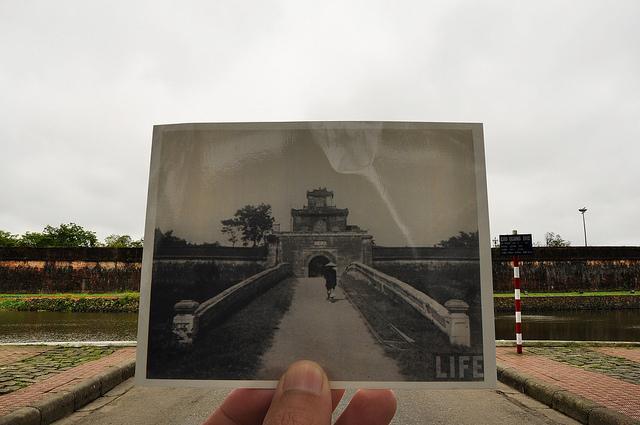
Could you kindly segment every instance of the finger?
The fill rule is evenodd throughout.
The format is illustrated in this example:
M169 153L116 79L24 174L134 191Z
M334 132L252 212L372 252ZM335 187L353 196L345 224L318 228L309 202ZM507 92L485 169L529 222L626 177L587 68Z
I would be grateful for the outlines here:
M333 389L335 390L331 390L332 406L332 411L334 411L340 402L344 395L345 391L344 389Z
M273 397L275 390L250 389L236 389L229 394L218 409L207 419L203 425L258 425L262 423Z
M264 421L264 425L280 425L285 424L308 425L326 425L330 423L332 410L332 398L327 377L325 373L317 363L309 361L300 361L291 365L280 380L270 407Z
M353 397L346 408L334 425L388 425L395 414L397 405L394 393L390 390L358 390Z

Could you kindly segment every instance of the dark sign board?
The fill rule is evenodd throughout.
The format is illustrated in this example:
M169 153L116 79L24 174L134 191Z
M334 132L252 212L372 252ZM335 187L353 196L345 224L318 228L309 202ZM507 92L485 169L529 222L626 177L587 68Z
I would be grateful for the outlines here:
M533 254L532 239L532 234L513 234L511 235L500 235L500 252L502 256L525 255L529 255Z

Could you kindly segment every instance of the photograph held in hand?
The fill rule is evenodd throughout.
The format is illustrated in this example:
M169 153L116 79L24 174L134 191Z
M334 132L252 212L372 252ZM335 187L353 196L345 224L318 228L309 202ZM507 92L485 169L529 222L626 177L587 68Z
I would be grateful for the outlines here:
M137 378L141 384L273 388L290 363L302 359L314 360L324 368L334 388L378 387L399 388L483 388L495 386L495 357L484 149L481 124L378 122L302 122L290 123L179 124L154 127L143 263Z

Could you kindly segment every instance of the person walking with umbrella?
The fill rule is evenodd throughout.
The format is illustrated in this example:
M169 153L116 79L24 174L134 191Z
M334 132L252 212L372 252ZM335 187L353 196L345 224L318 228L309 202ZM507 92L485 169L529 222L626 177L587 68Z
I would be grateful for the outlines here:
M325 285L327 292L327 300L333 301L334 297L334 290L337 284L336 265L335 263L329 262L324 267L323 274L325 281Z

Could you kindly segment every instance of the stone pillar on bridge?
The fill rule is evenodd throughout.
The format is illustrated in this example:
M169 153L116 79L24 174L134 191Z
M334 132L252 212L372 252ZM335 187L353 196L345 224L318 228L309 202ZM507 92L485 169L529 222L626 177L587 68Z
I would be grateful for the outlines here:
M469 318L468 313L469 305L464 301L457 299L452 299L444 303L444 307L450 312L448 327L448 333L451 343L455 345L459 345L467 347L471 345L470 339Z
M195 312L199 306L198 302L191 300L182 300L175 304L174 308L175 314L172 325L172 331L178 344L182 346L187 346L192 344L195 336L198 331L198 321Z

